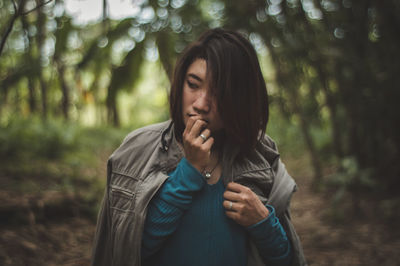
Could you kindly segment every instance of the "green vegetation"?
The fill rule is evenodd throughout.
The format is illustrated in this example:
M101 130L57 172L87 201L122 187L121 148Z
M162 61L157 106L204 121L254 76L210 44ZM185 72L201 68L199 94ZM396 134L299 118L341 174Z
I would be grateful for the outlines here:
M76 23L75 18L66 12L63 1L0 0L0 44L0 121L2 126L0 151L8 167L19 165L13 170L47 176L57 175L61 183L67 186L82 179L79 174L98 152L94 147L101 146L113 135L108 131L83 129L82 125L109 125L114 127L133 128L168 118L167 93L174 62L183 48L207 28L220 26L240 30L249 38L259 54L271 100L271 122L267 131L276 139L282 149L298 156L309 155L315 188L327 187L336 191L335 198L345 200L349 198L361 210L360 200L372 198L390 208L400 198L397 189L400 167L398 163L400 142L400 124L397 105L400 62L399 16L400 6L398 1L273 0L263 1L182 0L132 1L138 11L135 15L119 20L111 19L105 11L101 20L85 25ZM45 167L38 168L39 163L18 163L42 160Z
M94 220L104 191L106 159L121 142L128 131L109 127L105 128L86 128L59 120L51 119L44 121L36 117L28 119L15 118L11 120L9 124L0 126L0 170L3 182L2 191L7 196L20 195L12 200L16 201L14 213L9 220L20 213L24 198L32 198L37 200L26 207L35 211L37 201L43 201L44 209L54 204L61 208L65 208L68 214L70 210ZM4 198L2 203L7 205L9 198ZM46 219L40 215L35 219Z

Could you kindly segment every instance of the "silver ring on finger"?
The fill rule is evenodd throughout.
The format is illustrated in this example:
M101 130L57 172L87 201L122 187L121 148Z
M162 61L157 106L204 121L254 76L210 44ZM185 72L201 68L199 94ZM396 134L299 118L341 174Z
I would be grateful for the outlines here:
M234 202L230 201L229 202L228 210L232 210L233 203Z
M207 139L207 138L204 134L200 134L200 137L203 139L204 143Z

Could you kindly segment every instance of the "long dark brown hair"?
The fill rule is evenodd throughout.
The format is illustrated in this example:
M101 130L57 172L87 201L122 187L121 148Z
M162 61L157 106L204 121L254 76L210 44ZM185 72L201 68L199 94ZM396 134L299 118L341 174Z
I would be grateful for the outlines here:
M249 41L238 32L218 28L209 30L202 34L199 39L186 48L176 63L170 94L170 112L174 125L177 138L181 137L184 127L182 112L182 97L184 84L188 67L198 58L206 60L207 64L207 75L211 76L210 87L216 97L218 111L223 121L225 133L228 139L240 147L242 152L248 152L254 148L258 140L262 138L265 133L269 114L268 97L265 82L263 78L255 50Z

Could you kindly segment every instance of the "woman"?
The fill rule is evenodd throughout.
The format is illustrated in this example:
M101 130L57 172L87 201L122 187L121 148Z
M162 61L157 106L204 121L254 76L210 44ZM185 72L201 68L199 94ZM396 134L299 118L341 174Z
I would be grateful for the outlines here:
M281 162L275 144L265 133L268 120L268 96L255 51L251 44L237 32L220 29L214 29L206 32L184 51L177 63L171 88L170 101L171 121L149 126L132 132L110 158L108 164L107 188L98 222L92 261L94 265L305 265L301 244L290 221L289 202L296 185Z

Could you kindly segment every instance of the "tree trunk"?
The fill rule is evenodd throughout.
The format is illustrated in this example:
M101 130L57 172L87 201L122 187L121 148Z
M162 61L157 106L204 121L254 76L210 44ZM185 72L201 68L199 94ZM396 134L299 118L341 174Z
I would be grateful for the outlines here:
M42 76L40 78L41 99L42 107L42 117L43 119L47 119L48 112L47 97L47 85Z
M30 36L29 31L29 24L26 18L26 16L21 16L21 20L25 33L25 41L27 60L30 69L37 67L34 62L35 62L33 55L32 49L33 45L33 38ZM35 85L36 71L30 71L31 74L27 77L28 81L29 101L28 99L30 113L35 113L37 110L36 98L35 93Z
M297 113L300 119L300 126L306 145L308 148L312 161L312 163L314 171L314 187L318 187L318 186L322 179L323 175L321 164L319 157L318 152L316 148L312 137L309 130L310 126L308 121L302 113L300 109L300 107L295 104L294 108L296 109L296 113Z
M46 84L42 66L41 63L45 60L43 51L44 43L46 35L45 29L46 15L42 13L42 7L37 8L37 39L38 47L40 55L39 58L40 58L39 63L37 67L39 68L39 77L41 92L42 109L42 113L43 119L47 118L48 111L47 92L47 84ZM42 4L40 0L36 0L36 3L38 6Z
M35 91L34 82L32 78L30 77L28 77L28 81L29 99L29 109L31 113L35 113L37 108L36 109L36 104Z
M342 143L342 137L340 125L340 122L337 116L337 110L335 100L331 91L328 84L328 80L329 78L324 68L324 61L320 51L320 47L316 45L318 39L314 38L314 41L309 43L309 49L315 52L315 58L311 59L308 56L304 59L312 66L317 70L317 76L322 88L322 92L323 92L326 98L326 104L328 108L330 115L332 128L333 146L333 150L335 153L337 158L341 158L343 156ZM305 12L303 8L301 8L301 19L304 24L309 36L316 37L316 34L312 26L306 16ZM320 9L323 10L320 3L318 1L314 1ZM325 30L329 30L328 29L325 19L323 25L325 26Z
M65 119L68 120L69 120L69 115L70 97L69 95L70 89L65 78L65 67L61 61L61 60L56 59L57 68L59 75L59 79L62 91L62 96L63 94L62 101L62 111Z
M317 185L320 181L322 177L322 172L321 161L320 163L318 152L316 148L309 129L310 127L309 122L306 117L303 113L301 107L298 103L299 102L298 88L291 87L291 85L286 83L287 79L284 78L284 74L281 70L282 68L279 61L277 56L270 44L266 43L268 48L269 48L272 60L276 68L276 78L277 82L280 87L286 87L286 91L287 91L290 98L290 104L294 114L298 115L300 119L300 128L304 138L306 146L310 154L312 161L312 166L314 170L314 184Z
M116 91L110 87L109 87L106 101L107 111L107 116L109 123L110 123L114 126L119 128L120 124L117 106L116 99Z
M158 33L156 41L159 53L161 63L168 77L170 82L172 82L173 69L173 65L172 63L173 59L171 53L173 50L170 46L170 35L165 30Z
M337 114L336 104L331 91L328 85L328 79L322 66L322 61L319 57L315 63L314 61L314 66L316 67L318 75L319 80L322 86L322 88L326 98L326 104L328 108L330 115L332 127L333 146L333 150L335 153L337 158L341 158L343 156L342 143L342 137L340 123Z

